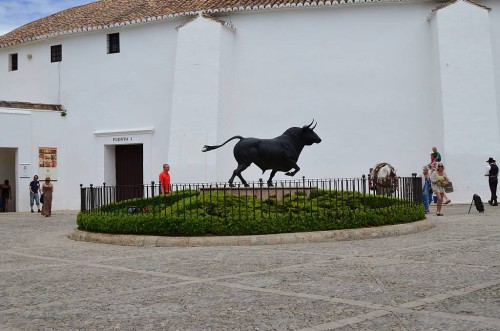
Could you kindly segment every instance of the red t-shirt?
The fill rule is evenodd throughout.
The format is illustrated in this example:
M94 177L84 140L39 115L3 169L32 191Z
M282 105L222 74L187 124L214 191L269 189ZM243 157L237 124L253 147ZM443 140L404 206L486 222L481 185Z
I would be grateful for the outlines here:
M163 188L163 190L160 190L160 193L170 193L170 175L164 171L162 171L159 175L159 180L160 184Z

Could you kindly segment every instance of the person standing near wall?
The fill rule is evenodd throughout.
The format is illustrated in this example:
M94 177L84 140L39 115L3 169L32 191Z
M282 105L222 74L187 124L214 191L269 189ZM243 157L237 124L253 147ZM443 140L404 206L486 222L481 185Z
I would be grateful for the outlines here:
M160 194L165 194L170 193L170 176L169 172L170 168L169 164L163 164L163 170L159 175L160 190Z
M445 188L448 184L450 180L449 179L444 171L444 166L442 162L437 163L437 170L432 173L431 178L432 188L434 193L437 197L438 201L437 200L436 216L444 216L441 213L441 208L443 204L444 195L445 191Z
M489 186L491 194L491 199L487 202L491 205L494 206L498 206L497 195L496 196L498 181L498 172L499 170L495 160L491 157L487 160L487 161L489 165L486 173L485 174L488 178Z
M35 201L38 209L38 212L41 212L40 207L40 185L37 174L35 175L29 185L30 199L30 205L32 214L34 212L33 207L35 203Z
M8 204L10 199L11 201L11 186L9 182L10 181L6 179L4 182L4 184L0 185L1 192L0 193L0 197L2 201L2 210L3 212L7 212L8 210Z
M433 154L432 152L431 155L431 162L429 165L429 166L431 173L436 170L437 164L441 162L442 161L442 157L440 153L438 152L437 147L432 147ZM443 192L442 196L443 198L443 202L444 204L448 204L452 201L451 200L446 193L447 192Z
M432 150L434 154L435 152L436 157L436 161L439 162L443 161L442 160L442 157L440 153L438 152L437 147L433 147Z
M53 190L54 190L50 177L46 177L44 182L42 186L43 202L43 204L41 214L42 215L46 217L50 217L51 215L52 200L53 194Z
M426 214L430 213L429 212L429 206L432 199L432 192L431 181L429 171L429 169L426 165L423 169L423 185L422 198L422 202L424 206Z

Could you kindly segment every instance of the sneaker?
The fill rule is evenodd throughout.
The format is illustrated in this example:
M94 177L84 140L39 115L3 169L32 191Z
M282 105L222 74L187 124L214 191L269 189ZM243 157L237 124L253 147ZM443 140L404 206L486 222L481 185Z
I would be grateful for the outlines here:
M498 203L496 202L491 205L493 206L498 206Z
M31 209L31 213L34 213L33 209Z
M492 205L492 201L490 200L488 200L488 204Z
M444 204L448 204L452 201L450 200L446 200L448 201L444 202Z
M38 213L42 212L40 211L42 210L38 209Z

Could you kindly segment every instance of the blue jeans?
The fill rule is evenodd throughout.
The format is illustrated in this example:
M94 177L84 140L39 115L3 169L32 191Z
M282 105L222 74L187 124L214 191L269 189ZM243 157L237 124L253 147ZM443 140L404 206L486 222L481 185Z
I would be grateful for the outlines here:
M422 202L427 213L428 211L429 213L429 206L432 200L432 194L430 190L431 186L431 184L430 179L424 179L424 183L422 195Z
M40 208L40 202L39 197L40 199L40 194L38 193L31 193L30 191L30 205L32 208L35 202L36 202L37 207Z

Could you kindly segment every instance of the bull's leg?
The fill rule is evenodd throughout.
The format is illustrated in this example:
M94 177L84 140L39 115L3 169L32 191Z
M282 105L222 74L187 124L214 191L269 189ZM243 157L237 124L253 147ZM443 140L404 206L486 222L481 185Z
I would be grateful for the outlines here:
M293 167L294 171L290 171L285 173L285 175L290 176L294 176L300 169L300 167L295 163L293 163L292 169Z
M267 182L268 186L269 187L273 187L273 185L272 180L275 175L277 171L278 170L272 170L272 171L269 178Z
M228 182L230 187L234 187L235 186L233 183L235 177L238 176L239 178L242 182L245 187L249 187L248 183L247 183L241 175L242 170L243 171L251 165L249 164L241 164L241 162L235 170L234 170L232 175Z
M248 187L250 186L242 176L241 174L236 175L238 176L244 186L244 187Z

